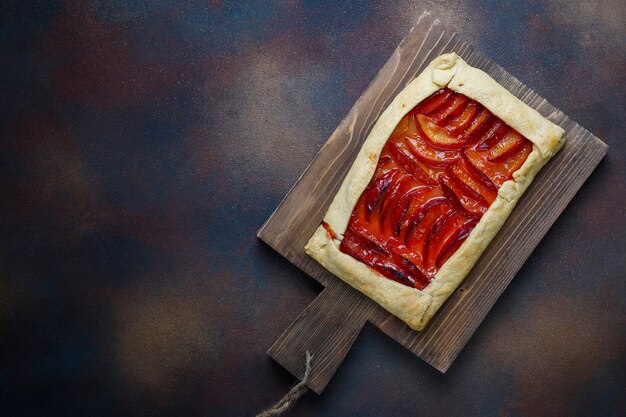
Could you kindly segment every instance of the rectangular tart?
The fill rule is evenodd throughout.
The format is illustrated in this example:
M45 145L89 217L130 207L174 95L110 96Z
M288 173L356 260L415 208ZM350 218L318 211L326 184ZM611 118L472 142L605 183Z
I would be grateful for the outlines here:
M380 116L363 145L321 223L305 247L306 252L332 273L363 293L416 330L422 329L469 272L503 224L519 199L542 167L563 145L563 130L518 99L484 72L470 66L455 53L440 55L418 76L402 90Z

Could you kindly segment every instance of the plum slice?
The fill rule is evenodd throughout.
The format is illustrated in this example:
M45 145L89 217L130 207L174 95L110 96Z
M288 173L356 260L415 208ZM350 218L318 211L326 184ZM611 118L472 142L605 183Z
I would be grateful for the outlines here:
M521 135L514 130L511 129L503 138L493 145L489 152L488 158L491 162L499 159L503 159L508 157L515 153L518 149L522 147L527 140Z
M462 131L465 127L469 125L472 121L479 111L479 105L474 102L469 102L460 114L449 122L446 127L452 132Z
M421 137L411 138L406 137L406 142L414 155L420 160L428 165L437 166L445 166L459 159L461 155L458 151L446 150L437 150L430 146Z
M428 210L423 217L407 235L406 240L407 247L411 248L413 252L419 256L421 262L424 266L427 256L428 242L430 238L437 230L447 217L455 213L454 208L447 202L441 202Z
M477 218L465 215L464 213L457 212L444 220L438 230L434 230L428 244L426 264L432 267L441 267L443 256L447 251L455 242L460 236L466 237L477 222Z
M367 195L366 203L367 207L368 214L372 212L377 205L396 175L398 175L398 169L393 169L384 173L374 182L366 189Z
M443 89L436 92L417 106L417 113L428 114L432 113L437 110L444 105L450 100L454 97L454 92L448 89Z
M464 129L463 134L470 142L474 136L481 137L475 133L482 129L485 128L484 127L491 117L491 113L485 108L482 108L478 113L472 120L470 124Z
M485 213L488 208L488 204L486 200L463 183L455 179L455 177L449 176L444 176L443 181L444 187L451 191L454 195L452 198L457 200L464 210L471 214L480 216Z
M448 120L453 118L457 115L462 111L464 106L468 100L465 96L457 94L452 100L448 102L446 106L442 106L438 111L432 113L431 116L436 122L444 123Z
M426 139L435 145L444 148L450 148L457 149L467 142L465 138L452 135L447 129L438 125L435 120L425 115L417 114L417 119Z
M441 250L440 254L436 262L437 267L443 265L465 240L476 226L479 220L478 218L473 218L462 225L455 234L455 237L449 243L446 249Z
M509 179L507 174L494 169L494 164L488 161L482 157L480 151L469 149L464 152L472 166L473 166L487 177L494 184L499 188Z
M405 241L407 236L424 217L426 213L430 208L447 201L447 197L440 187L434 187L425 192L417 194L412 198L402 216L399 217L397 225L397 235L401 240Z
M396 265L406 272L407 276L412 280L415 288L422 289L426 287L432 277L427 269L424 268L420 257L416 256L416 252L411 250L396 239L391 239L389 243L389 250Z
M484 150L490 148L492 144L496 142L506 134L509 128L500 120L496 119L489 127L481 132L476 149Z
M533 149L533 145L531 141L526 140L523 144L519 150L512 155L504 159L497 160L497 165L512 178L513 173L518 170L522 166L529 156Z
M388 199L388 201L393 201L383 210L381 222L382 232L385 236L399 236L401 232L402 220L409 211L412 199L415 197L426 193L433 189L433 187L416 183L412 181L407 181L407 183L397 192L398 196L395 200Z
M371 266L383 266L385 261L389 254L384 248L361 234L359 230L349 226L345 233L342 241L340 245L340 250L352 256L362 260Z
M460 161L448 167L449 172L459 181L479 195L490 205L495 199L497 195L497 190L490 181L487 183L481 178L479 176L475 175L472 168L468 167L468 164L463 160Z
M411 151L405 141L399 139L390 144L390 152L399 165L403 168L406 173L413 175L419 180L425 184L433 185L437 183L429 177L428 172L425 172L418 162L415 155Z

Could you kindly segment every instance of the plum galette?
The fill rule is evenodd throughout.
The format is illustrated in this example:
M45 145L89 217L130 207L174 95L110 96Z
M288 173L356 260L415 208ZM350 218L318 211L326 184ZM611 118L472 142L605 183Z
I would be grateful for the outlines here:
M372 299L416 330L421 330L468 273L501 227L519 199L543 165L559 150L563 143L563 130L518 99L485 73L468 65L455 54L445 54L437 58L416 78L401 91L376 122L319 227L306 246L306 252L331 272Z

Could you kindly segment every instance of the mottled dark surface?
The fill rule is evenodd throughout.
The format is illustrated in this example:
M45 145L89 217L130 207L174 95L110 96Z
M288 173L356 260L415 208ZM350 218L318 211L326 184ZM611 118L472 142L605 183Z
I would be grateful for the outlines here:
M321 288L258 240L255 234L424 9L429 10L511 72L610 145L608 155L542 242L447 374L440 374L371 326L367 326L323 395L307 394L289 415L314 416L584 416L625 415L626 279L626 96L626 5L624 1L436 2L287 2L279 6L264 2L184 2L162 1L10 1L0 4L0 190L0 416L251 416L280 397L294 380L264 352Z

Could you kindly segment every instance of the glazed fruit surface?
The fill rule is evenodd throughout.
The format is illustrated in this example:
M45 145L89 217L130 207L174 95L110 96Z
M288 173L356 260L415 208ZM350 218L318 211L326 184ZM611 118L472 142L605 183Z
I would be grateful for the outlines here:
M471 232L497 195L498 190L523 164L532 150L532 143L503 122L478 103L449 89L441 89L412 109L399 123L383 148L373 177L356 203L339 249L366 264L386 277L405 285L423 290L434 277L442 265L458 248ZM335 232L325 223L329 237L336 238Z

